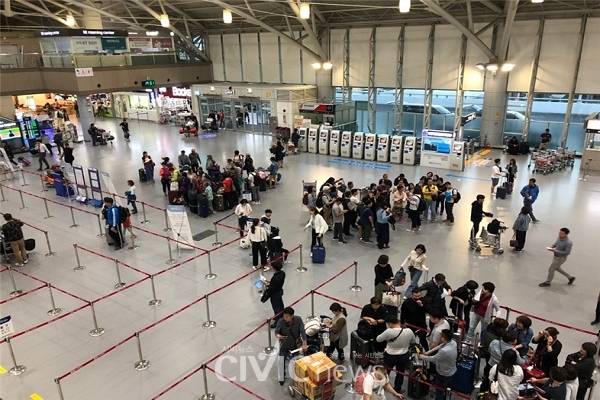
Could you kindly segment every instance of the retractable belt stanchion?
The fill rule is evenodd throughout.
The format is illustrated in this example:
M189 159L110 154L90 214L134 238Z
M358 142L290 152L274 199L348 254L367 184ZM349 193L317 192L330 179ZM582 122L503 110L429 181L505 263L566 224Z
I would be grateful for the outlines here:
M10 297L14 297L18 296L23 293L22 290L18 289L17 289L16 285L12 271L12 268L9 264L8 266L8 270L11 283L13 290L13 291L9 293Z
M178 261L172 257L171 238L169 237L167 237L168 248L169 258L166 262L167 265L171 265L176 263Z
M94 304L93 302L89 302L90 307L92 311L92 312L94 327L89 333L89 335L93 337L97 337L102 335L105 333L105 329L103 328L98 327L98 325L95 311Z
M216 321L212 321L210 315L209 301L209 297L210 296L206 295L204 297L206 305L206 309L207 321L203 323L203 328L208 329L213 329L217 325Z
M299 251L300 263L299 267L296 268L296 272L302 273L307 271L307 268L303 266L303 245L301 244L299 244Z
M27 181L26 183L24 171L25 170L21 169L21 173L23 184L20 186L28 186Z
M350 382L346 383L345 388L346 392L347 392L351 394L357 393L355 391L355 386L354 379L351 379ZM353 374L357 369L356 364L356 358L357 352L353 350L351 360L352 358L352 370Z
M26 210L29 208L25 206L24 201L23 194L21 190L18 190L21 202L22 208L21 206L20 210Z
M52 250L49 239L48 232L49 231L44 231L44 233L48 249L48 253L44 255L46 256L44 257L50 257L56 255L57 253L52 251Z
M156 275L150 275L150 280L151 284L152 292L153 299L148 303L149 306L156 307L161 305L162 304L162 300L156 298L156 292L155 288L154 277Z
M64 400L64 396L62 390L61 384L60 382L60 378L56 377L54 379L55 384L56 383L59 396L59 400Z
M445 393L445 398L446 400L450 400L452 396L452 389L450 388L446 388Z
M143 220L139 223L144 224L151 222L146 218L146 214L145 203L143 202L141 202L142 210L142 212Z
M99 214L97 214L97 218L99 230L100 233L97 235L96 235L98 238L106 236L106 235L102 228L101 219Z
M42 192L47 192L48 190L47 191L45 183L43 179L43 174L40 174L40 179L42 187L41 193Z
M356 261L354 261L354 285L350 286L349 290L356 292L360 292L362 289L362 287L358 285L357 281L358 277L358 262Z
M272 346L272 337L270 325L271 321L270 317L269 319L267 319L266 327L268 335L268 343L267 347L264 348L262 353L269 357L275 356L277 352L274 346Z
M52 215L50 215L48 206L46 197L45 199L44 197L44 204L47 216L43 218L45 219L49 219L55 217Z
M9 337L8 336L5 340L9 348L9 350L13 365L13 367L8 371L10 375L17 376L25 372L27 368L23 365L18 365L14 353L11 342Z
M214 228L215 242L213 243L212 244L213 247L218 246L222 244L218 239L218 233L217 222L213 222Z
M133 230L131 230L130 235L131 245L127 248L130 250L134 250L139 248L139 246L135 244L134 238L137 237L133 234Z
M77 265L73 270L74 271L81 271L85 269L86 267L82 265L81 265L77 247L78 247L77 244L73 244L73 248L74 248Z
M211 253L210 251L207 252L208 262L208 271L209 273L205 275L205 279L208 280L212 280L216 278L218 276L212 272Z
M314 295L315 291L311 289L310 294L311 308L311 312L310 316L306 317L306 321L310 320L315 318L314 303Z
M169 226L169 222L167 209L164 210L165 222L166 226L163 230L163 232L166 232L171 230L171 228Z
M506 316L506 320L509 321L510 315L511 310L510 307L506 307L507 314Z
M59 315L62 311L62 309L56 307L55 302L52 291L52 285L48 281L47 285L49 292L51 303L52 308L48 311L47 310L47 315L50 316L54 316Z
M206 366L204 363L202 366L203 375L204 391L204 395L200 396L200 400L215 400L215 395L208 392L208 386L207 379Z
M114 259L116 270L118 282L114 285L114 289L119 289L125 286L127 284L123 282L122 283L119 266L119 261L116 259Z
M139 362L138 360L134 365L134 370L138 371L142 371L148 369L150 366L150 361L144 359L143 357L140 339L140 335L138 331L135 334L136 339L139 358Z
M72 220L72 225L70 225L70 228L77 228L81 225L76 224L73 208L73 206L70 206L70 212Z
M7 202L8 200L7 201L4 195L4 193L3 186L5 185L0 185L0 195L1 197L0 202Z

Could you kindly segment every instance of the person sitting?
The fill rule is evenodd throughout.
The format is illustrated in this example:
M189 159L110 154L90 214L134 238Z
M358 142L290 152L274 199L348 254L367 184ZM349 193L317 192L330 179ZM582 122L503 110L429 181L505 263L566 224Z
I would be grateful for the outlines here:
M519 142L516 136L514 136L508 141L507 148L507 153L510 155L518 155L519 153Z

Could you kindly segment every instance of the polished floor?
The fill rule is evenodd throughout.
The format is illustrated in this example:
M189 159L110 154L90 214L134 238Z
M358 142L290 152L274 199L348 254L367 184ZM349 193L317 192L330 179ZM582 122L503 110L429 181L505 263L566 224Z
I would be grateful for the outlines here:
M136 232L138 249L114 251L100 236L95 209L73 205L77 228L73 228L68 204L52 191L43 192L39 178L25 173L26 187L18 177L2 183L6 202L0 203L0 209L48 233L54 256L44 257L48 251L43 233L27 226L24 233L38 242L28 264L13 273L17 288L30 293L8 301L12 287L7 271L0 272L0 316L11 315L17 333L51 322L11 340L17 361L28 369L21 375L0 374L0 397L5 400L28 399L34 393L44 399L61 399L54 378L59 376L65 399L195 399L205 393L199 366L205 363L229 377L235 385L207 370L209 390L219 399L281 399L290 396L277 382L276 368L268 369L264 378L257 369L269 365L259 354L268 343L265 321L272 314L269 304L261 304L253 285L260 273L252 273L248 251L239 247L234 230L220 226L218 238L225 246L214 248L209 257L215 280L206 280L209 259L198 250L181 250L173 246L172 258L185 263L167 271L169 256L163 212L146 206L148 223L144 225L141 212L133 217ZM302 264L309 269L304 274L294 271L300 264L299 250L291 255L292 264L286 264L285 305L292 304L302 318L312 313L309 292L314 288L314 314L329 314L330 297L361 307L373 294L373 266L381 253L388 254L395 270L418 243L426 245L430 275L442 271L452 287L458 287L470 279L495 282L501 304L512 308L511 321L520 311L589 332L600 285L598 231L600 216L600 178L593 176L586 182L579 181L579 161L574 169L536 176L541 192L534 211L541 222L530 227L524 252L498 255L485 248L478 254L468 248L470 204L477 194L486 194L485 208L511 226L522 204L518 194L503 200L489 198L491 163L473 163L462 173L436 172L449 178L462 193L462 201L455 206L456 225L425 223L418 235L405 232L406 221L391 233L391 249L381 251L350 237L348 245L333 243L330 232L326 237L327 263L311 264L309 258L310 233L302 230L308 215L301 202L303 180L321 183L329 177L343 177L361 187L378 180L384 172L393 178L402 171L411 182L428 171L421 167L389 165L387 170L331 164L327 155L302 154L286 157L279 188L262 193L262 205L253 205L253 216L260 216L267 207L273 209L273 225L281 227L283 242L289 250L303 243ZM124 142L119 133L113 146L92 147L90 143L75 145L76 164L109 172L119 193L126 191L126 179L136 180L142 151L147 150L156 160L165 155L175 160L181 149L196 148L204 161L209 153L223 166L236 149L253 155L256 165L267 166L272 136L225 132L210 138L183 138L175 126L131 122L132 142ZM578 278L572 286L559 274L550 288L539 288L552 258L546 248L553 243L561 226L570 228L574 249L563 268ZM561 360L585 341L596 341L592 335L559 326L563 350ZM162 209L166 202L159 185L137 184L138 199ZM204 219L189 215L193 235L214 227L213 222L227 214L223 213ZM146 371L133 370L139 356L134 334L139 331L143 357L152 363ZM524 186L531 175L527 168L528 158L516 157L520 170L517 187ZM46 316L51 305L46 283L51 282L56 306L63 309L61 316ZM97 324L107 332L98 338L88 334L95 327L88 301L95 301ZM0 365L7 371L13 366L6 343L0 345ZM207 319L205 295L209 293L210 315L217 325L209 331L202 326ZM358 293L349 290L355 279L350 264L358 261L358 284L364 289ZM152 288L148 275L154 275L156 295L163 305L151 308ZM114 259L120 260L120 277L126 286L118 292L113 287L118 281ZM350 326L356 326L360 310L348 305ZM211 251L214 235L194 244ZM98 121L99 126L117 132L115 120ZM73 244L78 244L82 271L72 271L77 265ZM62 204L47 203L51 218L46 218L43 197ZM536 332L552 324L541 321L533 321ZM341 387L335 399L353 399ZM503 165L509 160L498 151L485 156L503 158ZM106 354L80 368L76 368L108 350ZM232 216L222 224L238 225ZM236 358L220 359L213 359L223 353ZM501 239L508 249L509 233ZM22 209L19 190L27 210ZM36 164L26 168L34 172Z

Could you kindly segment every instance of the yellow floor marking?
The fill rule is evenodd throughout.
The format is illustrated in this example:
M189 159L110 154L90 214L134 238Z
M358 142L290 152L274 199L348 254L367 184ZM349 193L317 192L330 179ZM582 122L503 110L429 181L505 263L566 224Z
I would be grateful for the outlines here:
M31 395L30 394L30 398L33 400L43 400L43 398L37 394L35 393Z
M5 374L7 371L4 367L0 366L0 374Z
M493 150L489 149L484 149L476 154L465 162L465 165L468 165L488 154Z

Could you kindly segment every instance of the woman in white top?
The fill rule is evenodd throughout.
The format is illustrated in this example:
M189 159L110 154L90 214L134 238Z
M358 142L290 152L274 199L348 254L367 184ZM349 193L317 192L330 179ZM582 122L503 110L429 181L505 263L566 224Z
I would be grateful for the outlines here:
M407 192L407 201L406 210L408 215L411 220L411 228L407 229L407 233L408 232L412 233L421 229L421 220L418 209L419 204L422 199L417 195L412 192Z
M376 341L379 342L387 341L386 347L384 353L384 364L389 367L393 367L397 371L393 387L396 392L401 392L404 379L404 374L410 355L409 349L411 345L416 342L414 334L411 329L405 329L401 327L396 315L390 315L385 319L389 327L384 332L377 336Z
M421 278L423 271L427 271L429 270L424 264L427 258L426 254L426 247L422 244L418 244L413 251L411 251L407 257L401 265L402 269L407 266L410 273L410 284L407 289L405 295L405 299L411 297L412 290L418 286L420 278Z
M253 211L250 205L246 199L242 199L233 212L238 216L239 231L240 237L245 237L245 232L247 220L250 215Z
M267 266L267 243L268 235L266 229L263 227L259 226L260 222L259 218L255 218L250 229L248 233L248 238L251 242L252 249L253 267L254 270L258 270L260 268L258 265L258 257L260 253L260 260L264 271L267 271L271 268Z
M497 381L498 387L497 400L516 400L519 395L519 386L524 376L523 370L517 363L517 351L505 351L502 355L500 362L492 367L488 376L491 382Z
M394 390L389 382L388 371L387 366L383 365L377 365L373 367L373 371L369 373L364 377L363 384L363 390L364 394L359 400L386 400L385 391L391 394L394 398L402 399L403 397L401 394Z
M578 373L577 368L572 364L567 363L563 367L567 373L567 380L565 381L566 391L566 395L565 400L576 400L579 386Z
M492 167L491 186L491 194L494 194L495 187L499 184L499 178L506 175L502 172L502 168L500 166L501 159L499 159L499 158L494 160L494 164Z
M322 246L322 240L323 236L328 230L328 225L323 217L319 214L317 209L313 207L309 208L310 217L309 221L305 227L304 231L310 227L312 231L311 252L315 245Z

